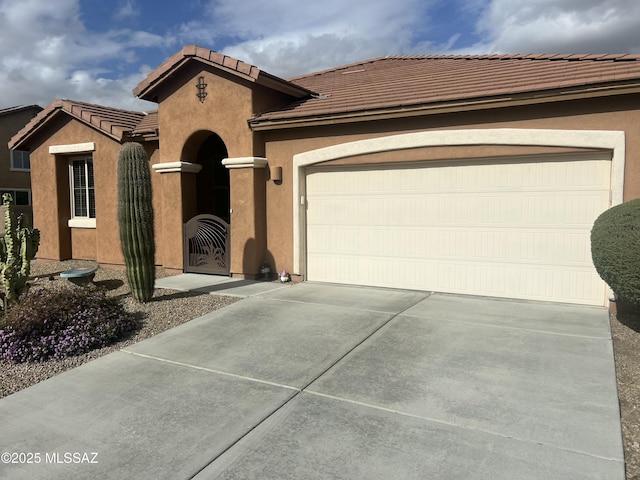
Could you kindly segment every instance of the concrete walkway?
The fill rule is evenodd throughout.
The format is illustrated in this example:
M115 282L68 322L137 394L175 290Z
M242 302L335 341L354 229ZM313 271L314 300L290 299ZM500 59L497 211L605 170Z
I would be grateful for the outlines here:
M183 278L193 288L238 295L243 287L248 298L118 352L106 356L0 400L0 451L39 455L40 462L0 464L0 478L21 479L351 479L593 479L624 480L624 465L611 338L606 309L598 308L486 299L419 292L313 284L282 285L257 282L204 284L209 280L197 277Z

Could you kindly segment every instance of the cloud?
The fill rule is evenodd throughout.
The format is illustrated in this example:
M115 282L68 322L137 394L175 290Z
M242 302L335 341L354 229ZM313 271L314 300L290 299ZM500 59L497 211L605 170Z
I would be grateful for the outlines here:
M640 53L640 3L636 0L530 0L526 3L516 2L509 0L494 0L487 4L477 24L478 31L483 38L473 49L493 53Z
M179 37L186 43L196 43L203 39L213 46L223 44L222 52L258 66L269 72L286 78L336 65L379 56L409 51L415 42L415 36L429 29L425 13L435 1L413 0L397 0L393 2L386 0L326 0L319 2L298 3L287 0L274 0L267 2L238 2L234 0L217 0L209 3L206 10L207 19L183 25Z
M134 17L138 17L140 14L140 10L135 1L133 0L126 0L118 2L118 7L113 17L117 20L121 20Z
M286 78L379 56L403 54L464 53L591 52L640 52L640 3L636 0L529 0L522 2L506 0L324 0L317 2L302 2L295 0L192 0L160 8L151 0L117 0L111 5L89 0L0 0L0 108L33 103L46 105L56 98L69 98L130 109L152 109L156 105L134 99L132 90L147 73L184 45L194 44L220 51L274 74Z
M57 98L68 98L92 102L100 100L107 104L124 108L149 109L154 105L133 98L132 88L145 76L139 71L137 51L165 44L166 38L146 32L125 29L100 32L88 32L82 20L79 0L22 0L18 2L11 0L0 0L0 108L23 104L38 104L44 106ZM125 73L117 72L127 64L135 65L135 82L129 74L131 68L127 67Z

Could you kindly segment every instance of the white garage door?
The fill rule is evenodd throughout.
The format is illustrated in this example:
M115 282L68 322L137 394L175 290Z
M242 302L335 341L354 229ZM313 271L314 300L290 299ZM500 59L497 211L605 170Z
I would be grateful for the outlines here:
M611 158L603 158L522 161L442 164L326 169L307 169L307 279L318 281L600 305L606 303L606 288L593 267L590 250L590 231L597 216L609 207Z

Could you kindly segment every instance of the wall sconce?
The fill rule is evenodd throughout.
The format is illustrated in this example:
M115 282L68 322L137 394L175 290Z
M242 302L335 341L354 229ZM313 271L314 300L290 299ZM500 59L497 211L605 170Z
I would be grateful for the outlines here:
M271 167L269 168L270 174L270 179L276 183L278 183L282 181L282 167L278 166L274 166L276 167Z

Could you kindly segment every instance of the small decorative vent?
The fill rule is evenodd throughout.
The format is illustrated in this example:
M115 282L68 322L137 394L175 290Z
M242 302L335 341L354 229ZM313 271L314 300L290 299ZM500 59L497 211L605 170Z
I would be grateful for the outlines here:
M202 104L204 102L207 95L206 89L207 85L204 81L204 77L200 76L198 79L198 84L197 82L196 87L198 91L196 95Z

